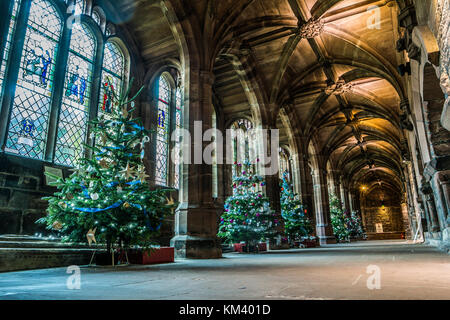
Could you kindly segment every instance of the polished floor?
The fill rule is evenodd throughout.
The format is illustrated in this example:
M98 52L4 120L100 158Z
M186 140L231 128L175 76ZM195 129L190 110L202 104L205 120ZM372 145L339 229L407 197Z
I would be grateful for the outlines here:
M223 259L213 260L178 260L172 264L145 266L128 266L112 268L88 267L81 267L80 279L81 289L68 289L75 284L65 268L6 273L0 273L0 300L33 299L76 299L222 299L228 300L263 299L297 299L301 300L344 299L450 299L450 255L441 252L432 247L400 241L373 241L329 246L320 248L271 252L264 254L225 254Z

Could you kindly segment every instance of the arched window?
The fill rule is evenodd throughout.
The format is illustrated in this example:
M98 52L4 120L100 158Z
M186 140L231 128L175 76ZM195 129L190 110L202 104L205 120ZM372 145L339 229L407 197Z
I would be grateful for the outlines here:
M37 159L43 159L45 154L49 114L53 91L53 79L55 64L63 23L56 10L50 2L41 0L32 1L31 5L23 50L20 65L8 133L5 151Z
M127 69L124 45L119 46L115 39L105 43L103 61L97 58L98 44L104 42L95 37L101 35L93 18L84 14L86 7L84 0L77 0L74 6L67 6L75 2L61 2L57 5L48 0L14 0L11 4L9 26L4 26L7 37L2 43L0 73L0 93L2 97L0 109L1 118L0 125L1 141L5 141L2 152L55 163L60 165L74 166L78 158L85 156L83 145L87 140L87 124L90 116L96 114L92 108L97 108L97 104L91 101L104 102L102 81L108 78L117 95L122 94ZM64 23L62 14L71 10L80 17L74 24ZM11 90L5 90L6 82ZM20 21L26 21L26 25L19 24ZM12 54L11 50L15 50L18 54ZM58 83L53 79L62 79ZM92 88L101 88L100 92ZM64 65L60 61L68 61ZM94 72L100 73L95 77Z
M0 72L0 97L3 91L3 86L5 75L7 63L9 59L12 40L16 24L17 18L17 14L21 0L15 0L14 2L9 25L6 41L3 52L3 56L1 61Z
M101 23L101 19L99 14L95 11L93 11L91 16L92 16L93 19L100 27Z
M114 42L108 41L105 45L102 73L102 81L100 99L100 108L99 112L103 112L110 113L112 106L112 99L113 93L118 99L122 93L122 89L124 77L124 65L125 61L123 53L118 46Z
M84 13L85 5L85 1L83 0L76 0L75 3L75 15L79 15Z
M252 143L252 138L249 134L250 130L254 127L250 120L244 119L240 119L234 122L233 122L230 128L234 130L233 133L233 140L232 144L233 152L233 163L241 163L245 161L252 161L251 157L252 157L251 151L254 147ZM233 166L233 175L240 173L236 171L236 166Z
M172 88L168 79L168 75L164 73L160 76L158 86L159 97L158 100L157 134L156 143L156 162L155 183L158 185L167 186L169 182L168 180L169 166L169 143L170 121L170 109L172 92Z
M96 48L96 39L86 25L82 24L74 24L71 38L67 69L66 73L63 100L60 113L60 120L58 126L58 132L56 144L55 159L55 163L71 166L75 164L76 160L83 156L83 143L85 143L88 117L90 104L92 77Z
M280 179L284 179L283 178L284 173L287 173L287 176L289 182L291 178L289 177L291 176L290 169L289 154L284 148L280 148L279 151L279 175Z

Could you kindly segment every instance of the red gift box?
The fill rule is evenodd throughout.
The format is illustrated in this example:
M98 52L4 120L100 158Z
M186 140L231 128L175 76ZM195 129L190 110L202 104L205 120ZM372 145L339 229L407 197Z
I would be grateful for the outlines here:
M129 257L130 263L135 264L141 264L146 265L164 263L170 263L174 262L174 247L162 247L160 248L153 248L149 250L151 251L145 250L147 251L142 251L130 252Z
M234 251L237 252L241 252L239 253L246 252L246 245L244 242L243 244L239 243L235 243L234 246Z
M265 243L259 243L258 246L259 251L267 251L267 243L263 242Z

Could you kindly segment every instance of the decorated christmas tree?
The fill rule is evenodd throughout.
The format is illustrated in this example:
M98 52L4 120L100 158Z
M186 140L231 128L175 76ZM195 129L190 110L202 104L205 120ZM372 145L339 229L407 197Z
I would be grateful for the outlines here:
M310 221L307 216L307 211L302 204L297 193L295 195L292 185L289 183L287 171L283 175L281 190L281 209L282 217L284 221L285 231L288 238L291 243L295 241L301 241L303 238L311 236L313 229Z
M341 201L334 195L330 195L330 212L333 230L333 232L338 242L345 242L350 240L350 233L349 228L347 224L347 219L342 209Z
M344 214L346 218L346 223L348 227L350 233L350 237L356 239L362 239L366 238L366 236L362 223L361 219L358 213L353 211L351 213L347 211Z
M119 98L111 90L111 105L110 112L102 112L98 119L90 122L91 138L95 138L95 146L84 146L90 149L93 156L79 160L73 174L64 179L47 174L56 181L52 184L59 189L53 196L45 198L49 202L48 215L38 222L47 224L48 229L59 230L64 241L79 242L99 242L107 244L108 251L116 247L127 248L133 245L149 247L159 231L164 217L172 212L175 204L166 197L170 189L151 191L147 180L148 176L143 163L145 144L150 141L150 132L143 127L141 121L133 118L134 102L140 92L135 97L128 99L129 92Z
M254 173L252 166L247 161L243 164L235 164L237 175L233 177L233 195L228 197L224 206L225 211L221 217L218 236L223 239L234 243L245 242L247 250L251 247L255 246L258 242L273 238L276 233L276 227L281 223L277 219L275 213L271 210L268 198L262 194L261 189L265 184L264 178Z

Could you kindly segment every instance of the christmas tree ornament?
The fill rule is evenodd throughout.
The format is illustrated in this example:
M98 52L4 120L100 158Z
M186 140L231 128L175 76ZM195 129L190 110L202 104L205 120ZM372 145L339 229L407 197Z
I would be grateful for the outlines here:
M129 114L128 110L127 109L126 104L121 110L122 117L127 118Z
M108 140L108 138L106 132L105 132L101 134L101 143L102 145L106 145L106 144Z
M123 205L124 208L127 209L131 207L130 203L129 202L125 202Z
M142 139L141 144L141 149L144 149L145 145L145 144L150 142L150 137L148 136L146 136Z
M171 212L173 215L176 208L176 203L172 196L169 198L166 197L167 202L167 206L169 206L171 210Z
M148 177L149 179L149 175L146 174L145 168L144 166L140 166L138 172L138 176L137 176L140 181L145 181Z
M99 199L99 194L98 193L94 193L92 194L91 195L91 199L95 201Z
M109 167L109 163L107 162L105 158L103 158L99 161L99 165L103 168L104 168L104 169Z
M97 228L93 228L95 229L91 229L87 232L86 236L89 246L91 246L93 242L96 243L97 243L96 240L95 235Z
M128 162L126 167L122 171L118 172L121 173L124 178L128 180L134 176L134 172L135 172L134 168L131 167L129 162Z
M57 231L60 231L63 227L63 226L59 221L55 221L52 225L52 228Z

